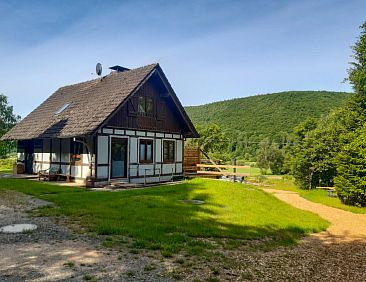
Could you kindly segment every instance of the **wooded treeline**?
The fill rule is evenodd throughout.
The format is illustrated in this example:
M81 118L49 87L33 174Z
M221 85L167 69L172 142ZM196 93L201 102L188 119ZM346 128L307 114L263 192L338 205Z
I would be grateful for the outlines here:
M260 146L261 141L268 138L272 144L276 143L281 148L292 141L293 128L308 118L313 118L317 119L332 109L336 108L344 104L351 94L342 92L312 91L290 91L242 98L212 103L200 106L186 107L188 113L194 124L203 127L213 124L217 124L222 130L228 139L228 146L227 155L221 157L230 159L234 156L241 159L256 161L256 153Z

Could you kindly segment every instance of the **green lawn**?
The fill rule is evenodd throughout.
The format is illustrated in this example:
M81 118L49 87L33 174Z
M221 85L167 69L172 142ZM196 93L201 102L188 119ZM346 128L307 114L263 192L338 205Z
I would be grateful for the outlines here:
M366 208L345 205L338 199L340 198L329 197L327 191L320 189L306 190L300 189L294 184L292 180L288 179L274 179L268 178L265 183L272 185L270 188L284 190L293 191L299 193L299 195L308 200L326 205L332 207L337 208L355 213L366 213Z
M257 167L252 167L248 168L241 168L237 169L237 172L242 173L246 173L250 175L251 176L257 176L262 175L261 170ZM271 171L269 170L267 170L266 174L271 174Z
M247 168L237 168L236 171L238 173L245 173L250 175L248 176L253 176L253 177L257 176L262 175L261 170L257 167L249 167ZM266 175L272 175L271 170L268 169L266 172ZM233 172L233 169L229 168L231 169L224 169L224 171Z
M131 237L134 241L132 248L160 249L164 255L168 256L183 250L190 252L199 253L206 249L214 246L204 242L201 238L209 238L217 240L221 238L240 239L257 239L267 237L273 238L275 243L291 243L306 233L322 231L327 227L328 223L316 215L309 212L298 210L278 200L273 196L258 189L240 184L211 180L197 179L171 186L162 186L146 189L115 192L95 192L80 188L67 188L34 181L9 179L0 179L0 189L11 189L26 193L55 203L56 207L47 207L40 210L41 215L66 216L91 232L103 235L110 235L109 240L118 243L118 235ZM186 204L180 200L193 199L206 201L201 205Z
M0 159L0 174L12 173L13 167L14 162L15 164L15 158L8 158L4 159Z

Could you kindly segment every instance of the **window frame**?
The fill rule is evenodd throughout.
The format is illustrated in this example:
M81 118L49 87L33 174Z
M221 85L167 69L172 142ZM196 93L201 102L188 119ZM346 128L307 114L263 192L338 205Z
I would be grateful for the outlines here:
M138 103L137 108L138 106L138 112L140 115L144 115L153 116L155 113L155 101L154 97L148 96L139 96L138 99Z
M154 99L151 97L146 97L145 100L145 113L149 115L153 115L154 113Z
M163 155L163 163L175 163L176 161L176 141L174 140L170 140L170 139L168 140L163 140L163 149L162 147ZM173 156L169 156L170 152L171 152L170 147L172 145L168 145L168 157L170 158L165 158L165 144L173 144Z
M63 112L68 108L69 108L69 107L71 103L68 102L64 104L55 112L55 115L61 114Z
M138 157L139 163L144 164L150 164L154 163L154 139L144 138L140 138L138 144ZM148 143L151 143L151 160L149 160L147 159L148 153L148 149L147 151L148 145ZM144 155L144 159L141 159L142 156L141 151L141 143L143 142L145 149Z
M146 114L146 98L143 96L139 96L138 99L138 113L141 114Z

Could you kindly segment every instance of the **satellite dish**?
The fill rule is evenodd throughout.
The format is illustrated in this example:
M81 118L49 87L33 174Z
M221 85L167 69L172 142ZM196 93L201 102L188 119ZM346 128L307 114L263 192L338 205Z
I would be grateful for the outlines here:
M102 73L102 67L101 63L97 63L96 66L96 72L99 77Z

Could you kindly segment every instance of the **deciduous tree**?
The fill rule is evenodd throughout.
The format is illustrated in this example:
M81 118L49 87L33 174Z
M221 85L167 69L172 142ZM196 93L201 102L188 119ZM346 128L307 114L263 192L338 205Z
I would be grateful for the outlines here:
M9 130L19 121L20 117L20 116L15 115L13 112L13 107L9 105L8 100L6 96L2 94L0 94L0 137L6 133ZM10 151L14 148L14 144L13 142L5 141L0 141L0 158L3 158L7 156Z

